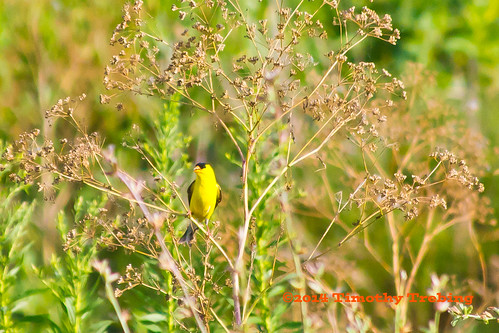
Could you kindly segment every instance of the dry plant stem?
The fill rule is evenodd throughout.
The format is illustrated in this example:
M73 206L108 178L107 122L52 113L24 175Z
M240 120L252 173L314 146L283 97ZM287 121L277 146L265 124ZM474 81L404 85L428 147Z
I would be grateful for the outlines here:
M293 228L293 224L289 208L288 197L286 191L282 195L282 205L286 219L286 230L288 234L288 238L289 244L293 258L296 273L299 284L299 291L302 298L306 295L306 284L304 275L302 269L302 264L292 240L294 236L292 232ZM309 332L310 328L308 315L307 302L301 302L301 312L303 328L303 332Z
M247 179L248 175L248 164L255 142L250 138L246 160L243 165L243 182L245 218L244 226L240 237L238 257L235 262L235 270L233 275L234 291L233 293L235 309L235 316L236 324L240 325L241 319L239 297L239 273L242 268L244 251L249 230L249 225L253 214L256 209L270 190L285 173L292 167L307 158L315 154L347 123L352 119L353 119L358 115L354 115L344 120L338 124L316 148L300 157L303 149L294 157L292 161L287 164L265 189L248 212L249 204L249 200ZM312 139L304 145L308 146Z
M208 272L209 258L210 255L213 248L212 244L211 244L208 242L206 242L206 246L204 254L205 258L204 259L204 266L203 279L201 289L201 293L204 294L207 279L206 277Z
M236 326L241 326L242 322L239 295L239 275L242 270L244 250L250 221L248 207L249 209L249 204L248 175L248 165L250 160L253 147L252 142L250 138L246 158L243 162L243 174L242 178L243 186L244 214L245 223L244 224L243 235L239 234L240 239L238 256L235 261L232 277L233 283L234 316Z
M455 223L452 221L442 226L438 226L430 233L435 212L433 208L428 214L424 237L415 260L408 279L406 282L401 281L400 250L400 233L397 229L393 214L387 214L390 231L393 243L392 247L393 259L393 272L397 293L402 295L410 292L415 277L421 265L423 259L428 249L428 246L433 238L440 232ZM404 327L407 317L407 303L405 300L396 310L395 326L399 330ZM424 184L431 176L438 169L442 162L440 160L437 164L424 180ZM385 174L381 168L376 164L377 169L383 174ZM368 152L368 156L374 161L374 157ZM437 183L432 183L427 186L435 185Z
M271 122L259 133L255 139L257 142L263 134L281 120L285 116L294 110L294 109L302 104L310 98L320 87L324 82L328 76L338 64L338 60L336 60L328 69L319 82L314 88L311 93L309 93L306 97L302 98L288 109L284 112L283 112ZM343 56L350 50L364 40L368 36L364 36L352 45L343 51L341 54Z
M189 293L187 284L179 270L176 263L166 245L159 229L160 221L161 217L157 215L153 216L149 211L147 207L144 203L140 195L139 185L125 173L119 170L115 166L115 175L126 185L137 202L141 210L145 217L153 227L155 235L160 245L162 252L159 259L159 263L162 268L171 271L180 284L185 296L187 304L188 304L199 328L201 332L207 332L206 328L198 314L198 310L196 307L195 302Z
M289 169L305 159L317 153L332 137L346 123L351 119L349 118L342 122L332 130L324 140L314 149L300 157L301 152L296 155L291 162L288 163L281 171L271 182L265 189L253 205L250 210L248 214L247 218L245 222L244 235L243 233L244 238L240 245L242 244L244 246L246 240L249 227L249 220L254 212L255 210L270 190L270 189L274 187L276 183ZM242 257L241 252L239 257ZM310 141L305 144L308 145Z
M85 131L81 128L79 124L74 117L72 113L70 113L71 120L72 120L77 129L85 138L85 139L90 146L91 143L89 139L88 136ZM111 183L104 170L104 169L99 160L99 155L93 150L92 149L92 154L99 167L103 174L109 186L111 186Z
M480 243L477 238L476 232L473 226L473 221L469 221L468 223L468 227L471 241L474 247L477 252L480 262L482 273L482 287L485 292L487 292L487 267L486 262L482 248Z
M389 212L391 213L387 213L387 217L390 233L392 240L392 273L394 278L395 288L398 295L404 295L410 289L404 289L401 283L400 249L399 238L399 233L396 226L393 213ZM405 319L406 317L404 309L404 303L398 306L395 311L395 324L396 330L402 330L405 324ZM365 152L371 161L375 166L377 170L382 176L386 178L387 176L386 172L376 163L376 159L369 150L365 151L363 148L363 153ZM436 167L428 177L438 168L438 164Z
M200 103L188 95L187 91L182 91L178 89L173 85L169 83L165 83L172 89L183 97L187 99L193 106L216 116L219 121L224 129L227 133L233 142L241 156L243 156L242 151L230 130L222 119L218 115L214 110L210 110L205 107ZM159 77L157 73L152 72L149 68L141 64L144 68L156 76ZM211 81L211 74L210 79Z
M232 272L233 287L233 291L234 311L234 315L235 325L236 327L240 327L242 325L240 308L239 295L239 274L238 274L236 269L235 268Z
M339 242L338 246L342 246L345 242L352 238L352 237L366 228L376 220L386 214L390 213L392 211L383 211L382 209L378 209L380 210L375 211L371 214L360 221L355 228L354 228ZM366 222L370 221L370 220L374 218L375 218L375 220L366 225Z
M243 297L243 305L242 318L246 318L245 314L246 314L247 307L247 303L250 297L251 285L250 283L253 269L255 256L256 255L256 251L254 248L251 253L250 266L249 271L246 288L245 293Z
M194 219L195 218L190 217L190 221L192 222L209 238L225 258L228 264L232 271L234 269L234 265L223 248L221 246L213 237L204 227L202 223L200 223Z
M139 203L135 199L127 197L124 194L113 188L109 188L104 186L99 182L92 178L84 179L75 179L56 170L51 171L57 175L70 181L78 182L82 182L84 184L100 191L108 194L125 200L134 203ZM178 212L155 205L149 203L143 202L144 205L150 208L167 213L178 214Z
M238 267L237 263L240 263L244 254L244 249L246 242L249 229L249 225L251 217L254 211L269 191L277 182L281 176L285 174L285 172L291 167L288 165L283 168L279 174L279 175L275 176L271 183L267 187L256 201L255 203L246 215L244 227L242 231L243 232L242 236L240 240L238 257L236 261L236 267Z
M415 279L416 275L429 248L429 245L435 236L457 223L462 222L466 222L472 217L467 215L459 218L454 219L442 225L437 226L430 232L429 232L434 215L435 210L431 210L428 215L426 229L427 232L425 234L412 268L409 277L404 285L400 287L401 289L400 293L403 294L410 292ZM400 307L400 314L398 310L397 312L398 318L404 322L405 322L407 314L407 302L403 302Z
M415 149L418 141L419 141L419 133L415 135L414 135L413 139L403 159L399 164L398 162L399 167L398 168L398 172L400 172L404 169L406 165L410 160L413 155L417 150Z
M125 195L118 191L114 189L109 189L95 184L87 180L83 180L82 182L87 185L93 188L103 192L120 198L128 201L134 203L138 204L138 203L135 199L131 198L127 198ZM144 205L150 208L167 213L169 213L178 214L178 213L168 209L166 209L156 205L144 202L143 203ZM68 178L68 177L58 172L54 172L57 174L62 176L63 177Z
M295 8L291 15L290 15L285 23L283 28L281 29L284 31L288 25L293 16L294 16L303 3L304 1L305 0L301 0Z
M237 5L237 6L230 0L227 1L236 9L236 10L239 14L241 18L242 18L244 22L246 27L250 26L246 19L244 15L244 13L240 6L239 2L236 0L235 1ZM250 33L248 33L248 35L253 44L254 48L257 52L259 56L260 61L263 62L263 58L260 52L253 35Z
M156 90L164 99L170 93L175 92L185 98L191 105L216 117L237 149L241 159L242 168L243 201L244 209L243 226L238 233L238 252L233 264L221 247L201 225L187 214L191 221L200 228L223 254L232 270L234 309L234 318L236 326L241 325L241 306L239 296L243 297L243 314L245 318L249 298L248 293L253 267L253 258L249 267L248 282L243 296L240 292L240 279L247 269L245 259L245 250L251 222L256 210L286 172L302 161L317 154L331 139L334 135L350 121L358 117L366 105L361 106L359 112L341 121L329 131L327 127L341 109L359 101L365 93L360 93L352 99L349 93L344 97L345 103L340 107L333 110L333 114L312 137L307 138L306 143L294 157L290 159L290 148L285 164L255 201L250 202L250 193L248 181L252 159L256 160L258 156L255 152L258 142L271 130L301 105L308 104L309 100L320 94L325 83L336 69L340 78L342 66L346 59L345 55L368 37L378 37L365 31L373 22L365 26L350 17L353 22L358 24L364 35L358 32L349 38L346 28L349 17L342 18L336 2L321 1L317 9L310 14L298 11L306 0L300 0L291 8L280 13L282 3L276 0L275 6L279 9L277 31L282 37L271 38L259 29L266 42L261 42L257 36L248 16L249 12L242 9L239 0L227 0L236 13L237 25L226 24L230 28L224 37L219 34L214 38L212 30L203 31L199 30L207 43L200 43L202 64L207 66L196 68L204 70L199 77L194 75L190 66L191 72L180 67L171 73L163 73L155 60L151 60L152 67L146 62L138 62L139 72L146 72L165 85L159 87L153 82L153 88L144 90L144 94L154 95ZM283 112L275 111L276 117L267 123L263 122L264 116L271 107L272 103L267 103L260 109L259 98L261 92L271 79L267 79L266 73L278 75L283 68L296 66L292 61L294 50L294 40L286 42L286 32L293 30L300 34L306 29L306 24L293 18L306 14L312 16L307 20L312 20L321 8L327 4L334 8L338 17L340 30L341 46L337 53L336 59L332 60L319 78L306 86L311 89L309 93L301 88L291 97L290 106ZM252 79L253 85L250 90L254 100L251 104L245 92L225 69L217 55L223 51L223 44L238 26L245 28L247 36L262 65L257 71L259 76ZM222 114L217 114L217 103L231 115L232 121L238 126L237 130L246 132L247 151L242 150L234 130L230 129L222 118ZM195 78L194 84L212 97L210 107L205 106L191 96L192 81L187 86L183 80ZM194 19L208 26L213 26L215 15L210 17L203 4L192 3L192 7L197 9L197 13L191 11ZM218 97L213 83L215 72L222 86L226 83L231 87L225 90L233 97ZM133 80L126 74L122 79L131 86L128 90L140 93L140 87L135 89ZM147 207L137 191L135 199L146 216ZM190 47L186 47L185 60L197 62L197 58L190 53ZM301 270L302 263L295 252L296 269ZM214 12L227 5L218 1L215 5ZM146 35L171 47L175 47L157 37ZM234 69L234 78L245 80L243 76ZM156 214L146 218L155 225ZM340 79L336 88L348 86ZM215 57L206 62L205 56L214 53ZM174 186L173 190L181 200L187 213L188 209L178 194ZM114 68L113 73L123 76L123 72ZM333 92L324 94L329 98L337 91L334 87ZM126 59L134 70L133 59ZM180 79L181 83L175 84L171 78ZM328 231L338 218L336 216L331 222ZM167 249L163 249L162 256L169 253ZM175 60L172 56L172 64L176 66ZM155 230L158 239L158 229L156 225ZM252 73L247 62L246 68ZM318 139L320 134L326 139ZM120 27L116 32L124 31ZM304 321L306 317L306 309L301 310L305 312ZM125 25L131 20L124 20ZM271 63L275 67L270 70ZM343 205L339 211L347 207ZM168 88L167 94L163 89ZM261 132L259 126L264 127ZM123 43L126 48L129 44ZM168 258L174 263L173 258ZM183 261L179 258L179 264Z
M391 236L392 240L392 272L394 279L395 285L395 289L398 295L405 295L403 288L401 284L401 272L399 252L400 251L399 242L399 236L395 224L393 213L388 213L388 222ZM396 307L395 314L395 326L397 331L402 330L405 324L405 312L403 308L403 304L400 306Z
M107 297L110 301L111 302L116 313L118 317L124 333L129 333L131 332L124 317L118 301L117 300L114 294L114 291L110 281L106 277L105 280L105 288Z
M340 208L336 214L330 222L327 229L326 230L323 234L319 241L312 252L309 256L307 260L308 261L311 259L326 236L336 220L341 212L345 209L350 202L351 200L350 198L354 197L359 190L363 187L367 180L367 178L366 177L360 185L359 183L359 185L349 197L349 198L341 207L341 201L340 204Z
M209 239L213 242L227 261L231 269L234 269L234 265L223 248L221 246L212 236L212 235L205 230L204 226L197 221L188 214L185 216L200 229L203 233L207 235ZM159 175L165 180L172 189L181 203L186 212L190 211L188 207L182 198L175 185L166 178L154 165L142 150L139 150L148 163L155 171ZM177 212L166 210L160 207L142 201L142 204L159 211L181 215ZM139 202L134 199L126 198L122 195L118 195L118 196L127 200L138 204ZM108 192L103 188L92 186L93 187L103 191Z
M319 152L339 130L352 120L358 117L360 113L360 110L359 113L351 116L343 120L338 124L336 126L327 136L318 146L302 156L300 156L306 147L311 143L315 136L310 139L299 152L292 160L289 164L289 167L291 167ZM319 131L322 131L322 127Z
M182 198L176 187L170 180L165 177L161 171L156 168L156 167L142 149L137 145L139 151L142 156L158 175L164 180L165 180L170 187L174 192L176 196L180 201L185 211L188 212L189 210L188 206L186 204Z
M243 322L247 321L250 315L257 304L261 299L263 294L267 292L272 286L274 282L275 267L277 259L277 254L280 238L283 236L280 234L277 240L273 263L272 272L269 283L266 288L262 291L260 293L249 308L249 310L245 312L245 314L243 317ZM287 274L284 274L275 279L278 281L284 278Z
M222 126L228 134L231 140L234 144L239 153L241 158L244 158L244 155L239 145L234 137L232 133L225 123L213 109L213 113ZM214 104L213 107L214 109Z
M394 240L394 246L397 242L397 248L394 247L393 251L394 261L394 272L397 289L400 295L405 295L410 291L416 274L428 249L429 244L434 235L433 233L429 233L433 219L435 210L431 210L428 215L427 222L425 229L425 234L421 245L407 281L402 285L400 279L400 269L398 239L398 233L395 229L394 222L389 220L391 233ZM396 328L400 330L404 327L407 317L407 301L404 300L396 310ZM395 262L396 258L398 262Z
M221 325L225 332L230 333L229 329L227 327L223 322L218 316L215 310L211 307L210 306L210 311L213 315L215 318L219 323Z
M383 260L381 256L378 253L373 247L369 239L369 233L367 229L364 233L364 245L366 248L377 262L384 268L387 273L392 274L392 270L389 264Z
M211 98L212 104L212 108L210 112L215 116L229 136L231 140L234 144L240 155L241 159L243 159L244 155L240 147L229 128L216 112L215 103L215 99ZM209 74L209 80L210 89L207 89L207 92L212 96L216 96L213 85L212 72L210 69ZM235 118L241 123L243 124L245 123L240 120L240 118L236 116ZM222 105L224 104L217 98L216 98L218 102Z

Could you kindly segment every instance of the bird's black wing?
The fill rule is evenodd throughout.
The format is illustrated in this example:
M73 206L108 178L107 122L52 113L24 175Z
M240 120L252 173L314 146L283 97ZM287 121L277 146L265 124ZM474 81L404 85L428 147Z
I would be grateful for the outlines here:
M222 200L222 192L221 188L217 183L217 187L218 191L217 194L216 205L215 207L219 206L218 205Z
M190 185L187 190L188 196L189 205L190 205L191 199L193 193L195 180L190 184Z

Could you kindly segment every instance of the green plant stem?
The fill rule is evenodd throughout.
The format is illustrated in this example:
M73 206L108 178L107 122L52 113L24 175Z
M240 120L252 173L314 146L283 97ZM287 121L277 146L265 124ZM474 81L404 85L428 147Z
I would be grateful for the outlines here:
M168 331L173 333L175 324L174 318L175 304L175 300L173 297L173 277L171 273L169 272L165 272L167 278L166 285L167 283L168 302L167 300L168 321L167 319L168 327Z
M434 325L434 329L435 327L434 333L438 333L439 331L439 324L441 313L438 311L437 310L435 314Z
M110 281L106 278L105 279L105 283L106 295L109 300L113 306L114 310L117 315L123 329L124 333L130 333L130 330L126 321L126 320L123 315L121 308L114 294L114 291Z
M1 312L2 314L2 323L1 327L5 328L7 333L8 331L9 333L9 328L11 325L8 314L8 304L6 295L7 287L4 277L6 276L7 272L7 265L5 265L5 266L1 273L0 278L0 294L2 310Z
M262 315L265 328L267 332L272 332L275 330L272 326L271 318L270 305L267 290L268 285L266 281L265 272L266 272L265 261L261 259L257 261L259 266L258 275L258 280L260 283L259 293L260 292L263 309L262 310ZM257 252L260 256L269 250L265 247L262 248L261 243L257 241Z
M286 218L286 231L288 235L288 240L292 255L298 282L298 286L300 295L302 300L306 293L306 281L305 276L302 269L302 263L297 253L295 244L293 242L294 234L293 229L294 231L293 223L289 209L289 205L288 196L285 191L282 195L282 202L283 208ZM310 319L308 316L308 311L307 302L301 302L300 305L303 329L304 333L310 332Z
M81 298L80 296L82 291L81 284L80 280L78 278L75 284L75 318L74 329L75 333L79 333L80 332L81 320L82 319L80 314L81 312Z

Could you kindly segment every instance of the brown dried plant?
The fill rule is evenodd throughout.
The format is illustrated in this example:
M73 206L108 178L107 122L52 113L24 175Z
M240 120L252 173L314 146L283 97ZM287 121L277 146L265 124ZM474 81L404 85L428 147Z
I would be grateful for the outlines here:
M478 177L484 175L488 167L485 156L486 140L478 133L470 129L461 120L458 111L445 104L441 98L429 93L433 87L427 80L433 76L420 66L411 65L410 75L404 81L409 83L409 100L396 102L396 111L376 135L363 131L349 134L349 142L331 142L328 151L321 154L321 163L342 169L344 174L339 181L349 183L355 189L345 200L342 192L334 192L337 182L328 177L327 170L322 168L318 177L325 185L321 190L307 191L308 196L296 201L294 213L301 218L310 214L331 220L323 235L305 262L310 285L319 286L319 292L336 292L345 288L339 276L355 291L366 288L373 293L379 292L379 288L353 282L356 274L363 274L345 261L334 257L357 250L350 247L338 252L337 246L330 246L317 255L319 245L327 239L328 234L337 223L347 233L340 242L340 246L355 235L362 236L362 241L354 242L353 247L363 246L383 271L393 278L394 285L393 294L402 295L421 290L422 286L416 287L416 277L421 275L425 260L431 267L432 261L428 257L437 238L453 229L466 233L469 246L473 250L482 270L475 278L477 282L459 281L464 287L455 288L478 294L486 304L494 298L494 291L486 288L489 273L482 248L477 238L475 223L495 226L489 199L481 194L485 189ZM401 303L393 309L395 313L394 324L397 331L410 331L415 323L409 320L407 299L403 299ZM318 274L325 267L332 267L338 277L337 286L326 283L324 273ZM392 244L391 257L382 253L384 236L389 237ZM387 221L387 231L367 227ZM459 153L459 157L455 154L442 147L450 147ZM375 311L380 315L385 311L381 307ZM314 187L316 182L310 178L310 187ZM353 219L348 215L351 210L355 212ZM331 211L318 208L332 206ZM445 311L437 309L435 317ZM352 221L352 229L347 221Z
M394 44L399 37L399 32L391 27L391 18L387 15L381 18L373 11L365 7L359 13L353 8L341 11L336 2L322 2L310 13L300 9L303 0L294 8L278 7L276 22L270 22L266 19L253 23L246 16L239 3L222 1L199 3L185 1L182 7L173 6L173 10L178 11L180 20L189 18L192 22L178 41L168 42L143 30L141 16L141 1L124 8L123 23L117 25L110 44L119 44L122 48L105 71L104 83L107 89L117 91L113 95L100 97L104 104L118 93L125 91L168 99L172 94L180 94L188 105L214 116L226 132L239 154L242 167L243 206L242 229L238 232L239 244L238 255L230 265L235 267L232 273L235 324L240 326L245 315L240 313L240 277L246 270L244 256L251 224L256 211L284 174L304 160L317 154L337 132L351 124L361 121L373 131L384 116L380 111L389 108L391 101L382 102L374 101L374 96L383 91L405 97L401 81L392 78L386 70L379 72L373 63L352 64L347 61L347 52L369 37L379 38ZM326 52L323 72L316 73L311 67L315 65L300 43L304 38L322 40L328 38L324 25L317 17L317 13L328 8L336 13L335 22L340 31L339 49ZM266 157L262 149L271 149L268 138L275 131L280 132L274 146L282 146L283 158L277 161L277 169L258 195L249 187L251 164ZM296 139L289 125L293 119L313 118L317 123L317 130L308 137ZM238 38L242 32L251 43L249 53L226 56L224 51L234 35ZM167 46L171 55L168 63L162 66L159 56L161 46ZM204 104L191 97L193 91L206 94L209 104ZM242 307L246 311L248 299L245 295ZM221 11L221 19L216 13ZM354 33L348 33L354 27Z

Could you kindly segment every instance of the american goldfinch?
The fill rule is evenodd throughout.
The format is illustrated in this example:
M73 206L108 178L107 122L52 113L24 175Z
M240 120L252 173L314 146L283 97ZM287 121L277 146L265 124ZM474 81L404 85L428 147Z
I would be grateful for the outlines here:
M191 214L194 219L199 222L204 221L208 221L212 215L215 209L222 199L222 194L221 189L217 182L214 171L210 164L204 163L198 163L195 167L196 178L190 185L187 191ZM193 239L194 234L197 229L197 226L191 223L184 234L180 239L180 243L190 243Z

